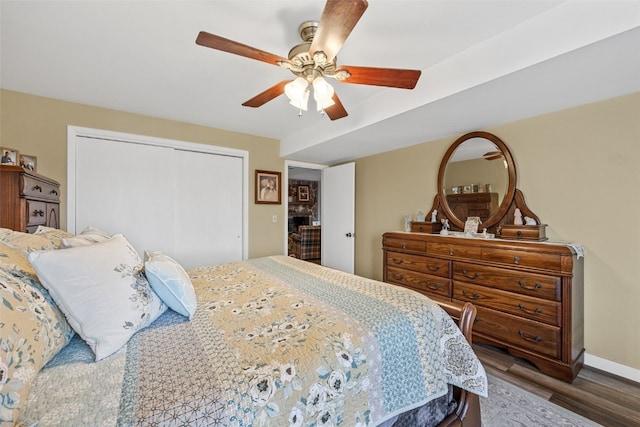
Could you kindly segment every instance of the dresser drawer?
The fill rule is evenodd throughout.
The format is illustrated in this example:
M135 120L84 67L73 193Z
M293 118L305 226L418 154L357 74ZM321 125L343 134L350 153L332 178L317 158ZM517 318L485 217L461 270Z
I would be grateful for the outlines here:
M394 238L384 238L383 243L384 248L393 248L397 249L413 251L424 252L426 251L426 243L423 241L412 240L408 239Z
M561 271L561 256L557 254L504 249L486 248L482 248L482 260L502 263L508 265L522 267L530 267L539 268L556 271Z
M560 326L561 314L561 305L559 302L519 295L497 289L494 289L483 286L460 282L453 280L453 298L463 301L468 301L472 303L507 313L556 326Z
M427 253L431 255L439 255L447 257L454 257L474 259L481 259L481 247L469 246L462 244L449 243L431 242L427 242Z
M23 175L22 178L23 183L22 190L22 194L27 197L31 197L39 199L45 199L47 200L58 201L60 197L59 192L59 188L58 186L45 181L40 180L35 177L27 175Z
M414 289L445 297L450 299L451 293L451 281L445 278L388 266L387 269L386 282L403 285Z
M26 200L27 217L28 216L27 226L43 225L46 224L47 206L45 202Z
M561 301L561 278L557 276L545 275L474 264L454 261L452 268L452 279L462 281L471 282L520 294L557 301Z
M473 328L474 334L485 335L499 341L513 345L517 348L525 349L555 358L561 358L560 346L561 340L560 328L525 319L479 306L477 309L477 316Z
M450 261L431 257L388 251L386 255L386 265L433 275L449 278L450 266Z

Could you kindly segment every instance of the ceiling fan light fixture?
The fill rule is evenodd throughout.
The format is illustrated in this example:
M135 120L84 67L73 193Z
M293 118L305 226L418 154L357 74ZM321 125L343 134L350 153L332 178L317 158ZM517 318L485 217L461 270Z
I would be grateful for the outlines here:
M308 83L306 79L302 77L297 77L296 79L286 84L284 88L285 93L291 102L295 102L299 104L303 99L307 91Z
M309 94L309 90L305 89L300 99L294 99L290 100L290 104L298 109L303 111L307 111L308 105Z
M319 76L313 80L314 98L318 104L325 104L332 100L334 93L334 89L323 77Z
M317 111L320 112L331 106L335 105L335 103L332 98L327 101L321 102L317 102Z

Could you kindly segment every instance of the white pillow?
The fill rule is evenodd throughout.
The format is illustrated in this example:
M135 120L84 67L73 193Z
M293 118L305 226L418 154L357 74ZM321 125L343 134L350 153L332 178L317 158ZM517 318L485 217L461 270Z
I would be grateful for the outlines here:
M191 320L195 314L197 302L194 288L188 275L182 266L172 258L159 251L145 251L145 274L152 288L169 307L175 311L187 317Z
M109 356L125 345L133 334L151 323L166 310L166 306L152 290L142 271L142 260L135 250L122 235L116 235L112 238L100 243L61 250L39 251L30 253L28 258L36 271L42 284L46 287L73 328L89 345L95 354L97 361Z
M60 248L69 248L73 247L86 246L105 241L111 238L111 235L103 231L93 227L88 226L78 235L69 238L65 238L61 239Z

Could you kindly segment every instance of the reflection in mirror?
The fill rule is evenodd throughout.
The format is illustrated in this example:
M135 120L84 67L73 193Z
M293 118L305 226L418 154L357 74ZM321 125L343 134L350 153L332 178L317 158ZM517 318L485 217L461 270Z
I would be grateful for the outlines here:
M490 230L494 228L508 210L514 198L516 179L515 164L508 148L498 137L490 133L478 131L463 135L454 142L445 155L441 163L438 178L438 196L443 210L442 215L448 219L454 229L462 229L467 217L480 217L483 225Z
M456 148L446 165L443 184L443 192L446 196L447 202L453 214L463 222L467 216L479 216L483 222L497 211L505 196L509 182L506 159L498 146L488 139L478 137L466 140ZM474 206L469 210L470 204Z

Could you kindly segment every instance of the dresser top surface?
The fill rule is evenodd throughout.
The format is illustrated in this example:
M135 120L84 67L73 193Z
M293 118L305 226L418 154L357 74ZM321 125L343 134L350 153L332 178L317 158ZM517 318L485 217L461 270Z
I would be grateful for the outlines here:
M414 232L396 231L383 233L383 237L387 237L404 238L409 240L432 241L438 241L443 243L469 245L470 246L484 246L499 247L507 249L536 250L564 251L569 250L571 254L580 257L584 256L584 249L580 243L559 241L532 241L512 239L496 238L489 238L458 236L443 236L439 234L434 234Z

